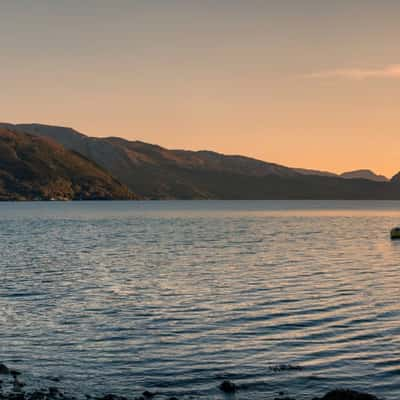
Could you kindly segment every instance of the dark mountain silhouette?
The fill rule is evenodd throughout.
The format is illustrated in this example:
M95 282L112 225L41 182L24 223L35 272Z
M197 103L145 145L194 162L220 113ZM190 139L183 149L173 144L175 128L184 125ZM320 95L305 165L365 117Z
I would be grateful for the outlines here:
M135 197L126 187L117 181L107 172L79 154L68 150L51 139L13 131L12 129L0 127L0 200L16 200L55 199L63 200L76 199L130 199Z
M396 184L400 184L400 172L399 172L391 178L390 182Z
M389 180L388 178L382 175L378 175L376 174L372 171L368 169L362 169L358 170L342 173L340 176L347 179L365 179L373 181L382 182L388 182Z
M242 156L230 156L208 151L169 150L159 146L136 141L130 141L117 137L99 138L89 137L72 129L38 124L10 125L15 129L44 137L52 138L69 149L78 153L100 165L137 194L146 198L163 199L400 199L400 185L395 182L379 182L363 179L345 179L334 174L318 171L295 169Z

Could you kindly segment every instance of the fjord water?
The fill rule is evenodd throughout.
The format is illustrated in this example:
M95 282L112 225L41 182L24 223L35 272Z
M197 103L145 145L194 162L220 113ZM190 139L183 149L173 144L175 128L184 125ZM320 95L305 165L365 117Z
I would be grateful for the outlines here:
M269 399L282 391L299 399L309 398L340 386L367 390L389 399L398 399L400 391L400 243L389 241L389 229L400 222L400 202L228 201L153 202L0 203L0 361L21 370L30 382L46 382L51 377L60 377L58 385L70 392L89 393L114 393L132 396L146 389L180 397L223 398L217 387L223 378L231 379L241 387L235 398ZM281 370L278 365L302 366L298 369Z

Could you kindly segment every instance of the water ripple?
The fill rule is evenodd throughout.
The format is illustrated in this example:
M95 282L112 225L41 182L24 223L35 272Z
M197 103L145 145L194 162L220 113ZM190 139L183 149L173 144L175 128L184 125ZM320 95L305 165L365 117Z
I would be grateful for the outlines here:
M400 290L400 246L387 240L388 229L399 222L399 203L305 202L204 202L116 203L30 204L0 204L0 327L0 360L23 370L35 377L62 376L64 386L90 392L112 391L121 395L150 388L170 395L221 398L216 386L221 379L234 379L244 397L263 399L265 392L288 392L300 399L316 395L338 386L368 389L391 400L400 396L400 305L398 301ZM274 368L281 365L301 365L302 369Z

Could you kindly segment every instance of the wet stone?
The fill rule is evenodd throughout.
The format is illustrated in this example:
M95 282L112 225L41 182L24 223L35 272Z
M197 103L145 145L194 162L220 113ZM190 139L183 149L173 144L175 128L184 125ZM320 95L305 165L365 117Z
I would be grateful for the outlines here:
M97 399L99 400L127 400L127 398L125 397L112 394L108 394L100 398Z
M378 400L378 398L372 394L360 392L352 390L342 389L337 389L339 390L334 390L329 392L320 399L323 400Z
M143 392L142 395L145 399L152 399L155 395L156 397L156 393L151 392L146 390L146 391Z
M237 386L232 382L228 380L226 380L222 382L219 387L221 391L222 391L225 393L235 393L237 389Z
M10 374L10 371L8 367L4 364L0 363L0 374L6 375Z

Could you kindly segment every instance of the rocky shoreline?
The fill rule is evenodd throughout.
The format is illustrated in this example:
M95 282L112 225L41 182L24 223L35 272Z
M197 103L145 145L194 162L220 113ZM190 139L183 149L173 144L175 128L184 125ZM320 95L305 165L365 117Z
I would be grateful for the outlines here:
M78 394L75 396L65 394L61 389L55 386L51 386L33 390L26 390L26 385L23 380L22 374L17 370L9 368L4 364L0 363L0 400L76 400L79 398L85 398L89 400L155 400L158 398L164 400L181 400L176 397L169 397L157 392L145 391L141 394L130 398L109 393L101 396L94 396L87 394ZM335 389L327 393L321 397L313 397L309 400L380 400L375 395L364 392L346 389ZM229 398L233 399L236 393L240 393L240 388L233 381L225 380L219 384L218 388L222 394ZM283 391L277 395L266 395L266 399L277 400L296 400L296 397L287 397Z

